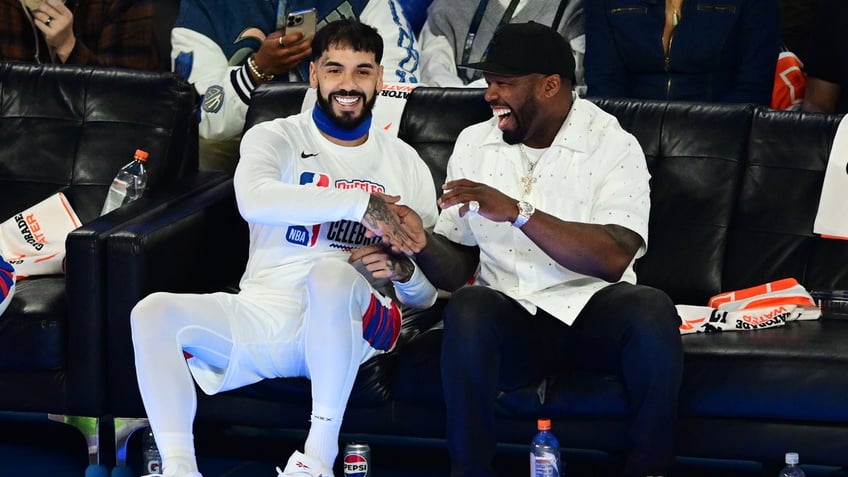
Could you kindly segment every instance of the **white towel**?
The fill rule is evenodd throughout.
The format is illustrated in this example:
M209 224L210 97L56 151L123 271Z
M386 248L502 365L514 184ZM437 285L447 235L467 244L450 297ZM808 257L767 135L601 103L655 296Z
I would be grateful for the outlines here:
M848 206L848 158L848 114L841 121L834 138L823 183L817 215L814 223L813 232L819 234L823 237L848 240L848 215L845 211Z
M783 326L789 321L818 319L821 315L821 310L803 286L791 277L748 288L718 294L710 298L707 306L675 305L682 320L680 330L681 334L762 329Z

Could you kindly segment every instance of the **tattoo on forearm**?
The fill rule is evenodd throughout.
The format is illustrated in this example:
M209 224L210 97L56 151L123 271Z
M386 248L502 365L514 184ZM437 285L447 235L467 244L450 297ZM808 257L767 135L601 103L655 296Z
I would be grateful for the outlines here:
M393 222L393 215L386 205L384 201L372 196L367 207L364 218L370 227L377 229L380 222Z
M414 272L414 265L408 257L395 255L392 260L389 261L390 265L390 270L393 276L399 277L400 281L405 281L409 280Z
M367 223L368 227L374 230L378 230L388 235L385 238L389 239L394 244L396 239L405 244L408 238L404 232L400 227L396 216L384 201L374 196L373 195L369 201L363 220Z

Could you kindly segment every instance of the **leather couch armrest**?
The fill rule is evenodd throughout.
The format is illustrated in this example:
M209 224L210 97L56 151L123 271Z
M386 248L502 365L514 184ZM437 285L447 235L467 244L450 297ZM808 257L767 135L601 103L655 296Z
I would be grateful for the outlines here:
M226 180L227 174L215 172L204 172L176 182L166 189L149 191L137 201L87 223L70 233L66 240L66 293L68 301L68 355L74 359L68 359L67 382L69 399L78 401L67 403L71 412L81 415L97 415L98 410L102 410L106 400L106 382L99 382L105 375L108 358L103 344L107 338L106 324L107 298L121 282L116 282L107 274L107 240L110 235L135 223L142 223L169 210L182 201Z
M237 211L232 181L228 180L169 207L155 212L110 235L107 243L108 277L109 289L107 310L108 328L107 347L109 356L108 369L111 410L117 416L142 416L143 410L136 384L129 318L131 310L139 300L151 293L161 291L182 293L191 292L196 293L222 291L235 284L243 272L247 257L248 227Z

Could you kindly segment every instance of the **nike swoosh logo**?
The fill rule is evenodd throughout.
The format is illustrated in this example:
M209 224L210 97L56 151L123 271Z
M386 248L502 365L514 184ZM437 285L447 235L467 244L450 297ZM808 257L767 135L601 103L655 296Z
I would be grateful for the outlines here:
M320 153L311 153L309 154L304 151L302 151L301 156L301 158L308 158L313 157L318 155Z

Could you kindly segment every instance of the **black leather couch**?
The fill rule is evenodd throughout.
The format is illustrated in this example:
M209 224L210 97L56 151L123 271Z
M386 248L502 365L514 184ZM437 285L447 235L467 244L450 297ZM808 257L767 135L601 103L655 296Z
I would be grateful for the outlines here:
M123 279L108 280L106 256L106 237L111 233L179 203L183 199L225 180L225 174L198 171L196 111L193 88L169 73L143 73L137 71L0 62L0 220L4 220L56 192L63 191L84 225L70 233L66 242L66 274L29 277L17 283L16 294L0 320L0 411L86 416L101 419L109 415L107 377L107 297L124 287ZM119 168L132 159L136 147L148 150L149 186L142 199L99 218L100 210L113 177ZM104 455L106 463L115 454L111 451ZM91 463L98 463L96 452Z
M839 116L773 111L748 105L713 105L617 100L596 100L638 138L645 151L653 178L649 252L636 264L640 282L666 290L677 303L703 305L711 295L787 277L795 277L810 290L848 289L848 243L816 237L812 231L823 175ZM827 317L813 322L794 322L777 329L684 336L685 370L680 399L679 456L780 463L786 450L800 451L803 463L839 466L848 465L848 321ZM341 430L369 440L428 445L442 441L445 431L442 391L439 378L440 302L433 309L406 315L398 349L362 365ZM498 441L525 447L534 433L536 417L550 416L563 447L618 454L624 447L629 412L628 401L619 377L593 374L563 366L562 372L525 388L504 392L497 399ZM143 280L145 275L168 275L177 267L202 267L191 274L203 286L237 280L237 275L222 277L221 264L243 263L246 237L244 224L235 220L206 228L184 240L220 243L219 254L205 257L193 252L194 265L189 264L183 249L171 248L157 240L158 229L144 224L109 238L109 256L127 281ZM275 379L215 396L200 395L196 425L237 430L270 429L301 432L308 427L309 385L305 379ZM431 168L435 186L443 182L445 165L458 132L466 125L492 116L479 90L418 88L409 96L399 135L415 147ZM254 96L247 125L299 111L304 85L263 85ZM121 371L110 376L110 408L118 415L143 415L129 355L120 355ZM234 198L230 189L219 188L164 218L161 227L188 227L193 223L217 219L208 207L229 208ZM116 350L129 349L128 313L136 296L109 298L130 301L110 305L109 344ZM138 271L127 265L131 263L143 264ZM151 291L169 289L160 283Z

